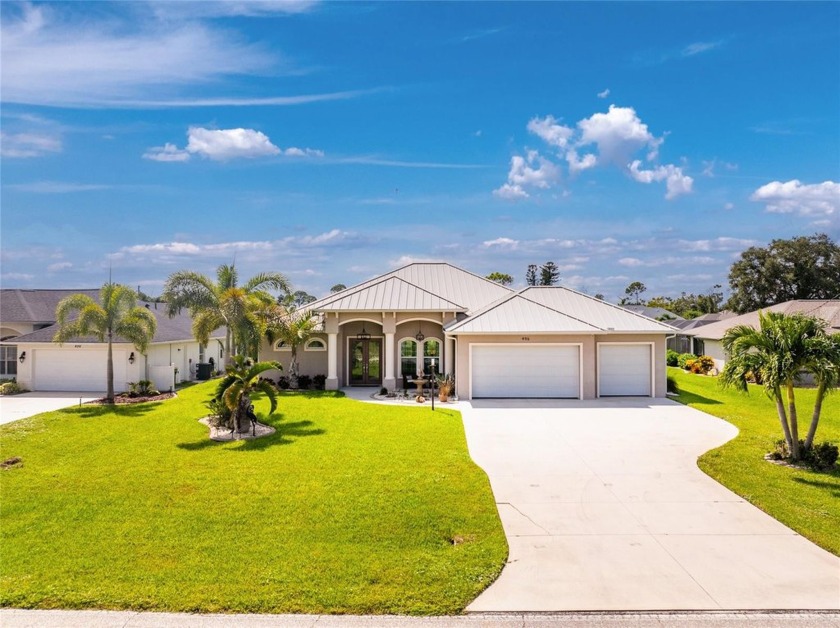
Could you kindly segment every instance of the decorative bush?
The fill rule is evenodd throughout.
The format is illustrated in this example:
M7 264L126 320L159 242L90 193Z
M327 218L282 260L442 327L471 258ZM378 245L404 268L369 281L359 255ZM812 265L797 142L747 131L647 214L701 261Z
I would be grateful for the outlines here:
M325 390L326 375L319 374L314 376L313 376L312 380L314 389L319 390Z
M829 471L833 469L840 455L840 450L837 445L827 441L813 446L811 449L805 449L804 444L804 440L799 440L801 462L818 471ZM771 459L782 460L790 460L790 453L786 441L783 439L776 442L774 451L770 455Z
M715 365L714 359L706 355L698 357L693 363L691 369L693 373L702 374L708 374L712 369L716 368Z
M687 364L688 361L696 359L697 357L696 355L689 353L684 353L679 355L678 360L678 366L686 370L690 368Z
M232 411L225 403L222 399L215 398L205 404L210 411L210 423L216 427L221 427L232 428Z
M679 365L679 360L680 354L672 349L668 349L666 352L666 362L667 366L675 367Z
M386 387L382 387L379 392L380 396L387 396L388 394L388 390Z
M288 377L282 375L278 377L277 385L280 389L285 390L289 389L290 385L290 381Z
M307 375L298 375L298 385L299 389L304 390L309 389L312 382L311 376Z
M13 381L7 381L4 383L0 384L0 395L13 395L23 393L28 391L20 386L16 381L12 380Z

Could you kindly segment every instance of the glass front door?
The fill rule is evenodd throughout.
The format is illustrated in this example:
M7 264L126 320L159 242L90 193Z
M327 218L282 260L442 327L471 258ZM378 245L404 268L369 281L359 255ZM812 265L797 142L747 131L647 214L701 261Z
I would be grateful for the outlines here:
M382 380L381 339L351 339L350 343L349 384L357 386L373 386L380 385Z

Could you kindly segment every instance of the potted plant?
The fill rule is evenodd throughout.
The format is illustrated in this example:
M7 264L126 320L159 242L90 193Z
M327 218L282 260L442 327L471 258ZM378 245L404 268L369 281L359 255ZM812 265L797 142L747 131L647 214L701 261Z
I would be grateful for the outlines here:
M447 402L454 391L455 385L455 380L453 375L439 375L436 377L438 388L438 394L440 402Z

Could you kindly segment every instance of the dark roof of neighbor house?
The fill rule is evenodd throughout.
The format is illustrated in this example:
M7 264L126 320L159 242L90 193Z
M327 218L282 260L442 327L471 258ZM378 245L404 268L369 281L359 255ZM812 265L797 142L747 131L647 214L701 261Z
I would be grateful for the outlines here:
M71 295L81 293L98 300L100 289L1 289L0 294L0 322L22 322L36 324L44 324L56 322L55 313L58 303L63 299Z
M188 312L184 311L171 318L166 314L165 303L156 303L138 302L138 305L145 307L154 314L157 324L157 331L151 343L167 343L193 340L192 325L192 320ZM51 343L58 329L57 325L53 324L35 331L11 339L7 342L18 344L29 343ZM62 290L45 290L50 294L43 297L25 295L28 299L29 304L36 303L43 310L50 301L56 297L58 292L62 294L55 304L67 295L78 293L85 293L98 301L99 291L95 290L68 291ZM96 337L90 337L70 339L66 342L80 344L100 342ZM217 330L210 337L220 339L224 337L224 333ZM55 308L53 308L52 317L39 322L55 322ZM114 342L130 342L122 338L115 338ZM34 290L19 292L33 293L40 291ZM2 293L5 300L6 289ZM16 319L20 322L28 319ZM17 292L11 290L7 292Z
M737 316L734 312L728 311L722 311L724 312L710 313L701 315L692 319L679 320L670 322L671 325L685 331L698 328L699 327Z
M682 317L661 307L651 307L644 305L620 305L625 309L629 310L637 314L656 320L666 320L673 325L673 321L685 320Z
M759 323L759 311L771 311L792 314L796 313L809 315L824 320L826 324L826 330L830 333L840 333L840 300L792 300L755 311L732 317L703 326L696 330L686 333L702 339L721 340L729 328L739 325L747 325L758 329Z

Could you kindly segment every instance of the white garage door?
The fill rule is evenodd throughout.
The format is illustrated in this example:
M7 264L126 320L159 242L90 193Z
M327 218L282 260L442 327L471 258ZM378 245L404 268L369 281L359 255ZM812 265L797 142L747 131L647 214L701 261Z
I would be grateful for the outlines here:
M580 398L580 351L578 345L473 345L471 355L471 389L473 398Z
M84 391L97 392L106 390L106 377L107 367L105 350L97 351L67 349L63 350L38 349L34 353L34 391ZM114 382L116 392L120 392L125 388L127 356L124 351L113 350Z
M624 344L608 345L600 344L599 349L599 396L651 396L651 344Z

